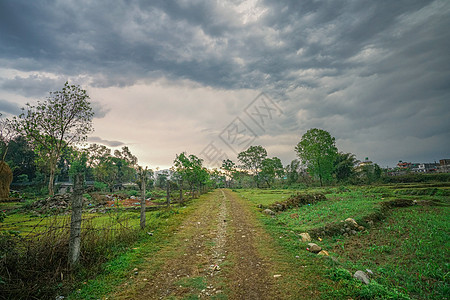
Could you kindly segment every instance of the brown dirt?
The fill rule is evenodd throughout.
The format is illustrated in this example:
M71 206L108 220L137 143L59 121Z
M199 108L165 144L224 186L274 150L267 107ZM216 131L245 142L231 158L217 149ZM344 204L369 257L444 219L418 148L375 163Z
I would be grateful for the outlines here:
M231 191L225 190L216 190L205 198L194 212L183 223L176 235L154 257L148 258L147 262L141 266L137 276L130 274L130 280L121 287L121 291L108 299L179 299L193 297L223 299L277 299L276 280L273 275L273 267L269 258L263 256L258 249L259 242L270 240L270 236L261 229L257 224L256 218L249 208L243 205Z
M117 201L119 204L119 206L128 207L135 207L140 206L140 199L124 199L115 201L114 200L106 201L106 207L112 207L117 205ZM146 200L146 206L153 206L160 205L149 200Z

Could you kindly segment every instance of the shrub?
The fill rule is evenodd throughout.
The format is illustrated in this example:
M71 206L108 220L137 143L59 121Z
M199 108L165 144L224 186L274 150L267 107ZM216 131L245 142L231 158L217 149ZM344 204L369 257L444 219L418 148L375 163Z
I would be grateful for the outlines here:
M98 271L103 263L110 259L127 246L139 238L139 228L130 228L127 220L121 220L122 226L113 226L115 221L112 217L109 224L103 224L101 228L94 225L91 220L84 222L81 238L82 242L81 249L80 266L76 269L70 269L68 262L69 228L70 218L58 218L54 217L45 232L38 233L34 236L27 238L23 238L16 232L4 232L0 234L0 283L0 299L54 299L55 295L72 290L78 270L84 272L83 278Z
M269 206L270 209L274 211L283 211L291 208L298 207L302 205L311 204L313 204L317 202L326 200L326 198L324 194L320 193L308 194L304 194L298 193L290 196L287 200L279 202L276 202Z
M137 196L139 195L139 191L135 190L129 190L125 193L129 196Z

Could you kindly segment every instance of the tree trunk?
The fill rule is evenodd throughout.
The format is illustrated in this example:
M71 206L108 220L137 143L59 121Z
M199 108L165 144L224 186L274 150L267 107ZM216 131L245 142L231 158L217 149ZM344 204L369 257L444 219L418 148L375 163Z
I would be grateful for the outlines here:
M82 208L82 204L83 186L84 178L83 174L76 174L74 180L74 190L72 196L72 212L70 228L69 253L69 262L71 266L78 264L80 254L81 242L81 236Z
M51 160L50 165L49 183L48 186L49 196L53 196L54 194L54 183L56 168L56 161L54 164Z
M166 203L167 207L171 206L170 205L170 183L167 179L166 184L167 188Z
M143 229L145 228L146 224L146 216L145 212L146 198L146 189L145 174L142 179L142 196L141 201L140 220L140 228Z

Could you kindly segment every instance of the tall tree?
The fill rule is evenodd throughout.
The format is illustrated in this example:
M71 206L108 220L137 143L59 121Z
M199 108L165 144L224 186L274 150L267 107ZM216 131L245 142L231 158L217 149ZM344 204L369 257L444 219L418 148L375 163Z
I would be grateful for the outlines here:
M29 139L34 144L40 148L46 159L49 169L49 182L48 187L50 196L54 194L54 181L57 162L62 152L66 147L83 142L87 139L87 135L93 131L92 124L93 112L86 91L77 85L70 85L67 81L61 91L50 92L50 96L44 101L38 101L36 105L27 104L26 112L24 112L14 119L15 128Z
M226 176L225 177L225 181L226 187L230 188L233 178L233 174L235 171L236 170L236 166L234 162L229 159L225 160L223 160L222 164L221 169L224 170Z
M267 152L265 148L259 145L260 146L251 146L246 150L239 153L237 157L240 162L242 163L242 167L247 170L252 174L258 188L260 180L259 175L262 167L262 163L267 156Z
M282 163L280 159L276 157L272 157L274 158L267 158L262 161L262 165L261 170L259 175L261 180L263 180L267 185L269 189L274 182L276 177L277 178L282 177L284 174L284 169Z
M195 185L201 185L204 180L205 176L208 177L204 173L202 166L203 160L192 154L188 155L184 152L178 155L177 155L174 161L174 165L177 172L182 175L183 181L188 182L191 190L191 197L195 196L194 195L194 191Z
M337 153L337 149L335 145L335 138L331 136L329 132L321 129L314 128L309 130L302 136L301 140L297 145L295 149L302 162L307 165L308 171L311 175L319 178L321 187L325 181L331 181L334 167L334 163Z
M358 162L359 162L356 158L354 154L350 153L346 153L341 152L337 153L336 158L334 162L334 174L338 182L345 182L352 178L355 174L355 167Z
M301 163L300 162L298 159L293 159L289 165L286 165L285 169L287 178L288 184L292 184L297 182L299 178L300 168Z
M18 134L14 139L10 141L8 151L5 160L12 168L13 173L14 181L18 181L19 176L27 178L23 182L31 181L35 178L36 174L35 153L28 142L24 136Z

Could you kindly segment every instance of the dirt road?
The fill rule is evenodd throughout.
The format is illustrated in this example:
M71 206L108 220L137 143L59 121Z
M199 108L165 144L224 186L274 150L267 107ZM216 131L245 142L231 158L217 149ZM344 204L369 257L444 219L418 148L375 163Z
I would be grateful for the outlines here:
M278 279L282 276L270 257L279 250L272 247L273 243L272 239L260 226L255 215L243 201L232 192L228 190L216 190L207 196L195 211L185 220L173 239L153 257L149 257L145 264L141 266L136 275L132 275L127 283L121 287L119 292L108 299L196 299L200 298L209 299L280 299Z

